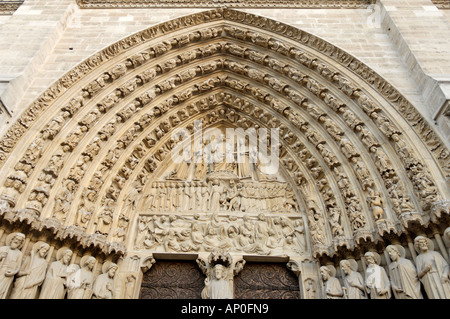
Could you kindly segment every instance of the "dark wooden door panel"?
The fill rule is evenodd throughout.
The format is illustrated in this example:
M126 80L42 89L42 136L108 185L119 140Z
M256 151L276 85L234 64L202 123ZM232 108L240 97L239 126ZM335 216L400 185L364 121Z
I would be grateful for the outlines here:
M247 263L241 272L236 276L234 281L235 289L235 299L299 299L300 297L299 286L298 279L294 273L287 269L285 264L270 263Z
M201 292L204 286L204 280L205 278L195 261L157 261L146 274L145 272L140 293L140 299L201 299Z

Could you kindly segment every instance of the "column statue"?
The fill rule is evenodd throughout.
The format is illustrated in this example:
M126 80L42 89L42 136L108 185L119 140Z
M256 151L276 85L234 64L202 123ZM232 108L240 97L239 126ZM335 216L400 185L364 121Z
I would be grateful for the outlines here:
M93 299L113 299L114 295L114 279L118 268L117 264L110 262L105 262L102 267L102 274L97 277L93 286Z
M21 233L12 233L7 236L6 241L6 246L0 247L0 299L6 299L10 288L13 282L15 275L19 272L22 262L23 255L20 250L24 243L25 239L25 235Z
M386 272L384 268L379 265L381 260L379 255L374 252L368 252L364 255L368 264L365 273L365 285L367 294L369 295L371 299L390 299L391 295L390 282Z
M42 285L41 290L39 297L41 299L64 299L67 287L67 278L70 274L79 269L78 265L69 265L73 254L72 250L66 247L61 247L57 252L56 257L56 261L52 262L49 267L47 271L46 276Z
M423 299L420 282L414 264L409 260L405 258L406 253L404 248L399 245L389 245L386 249L390 257L391 261L389 265L389 275L393 292L396 299Z
M345 275L343 279L344 284L343 288L345 297L347 299L367 299L365 292L363 276L362 278L361 274L357 270L358 266L356 261L352 259L343 260L339 263Z
M12 299L35 299L37 296L37 291L39 287L44 281L48 264L45 258L50 248L49 244L42 242L38 242L33 245L30 255L25 260L16 276L16 280L10 297Z
M323 295L328 299L342 299L344 295L341 285L339 281L335 276L336 272L335 266L330 265L320 267L320 272L323 283L323 291L324 291Z
M434 249L434 245L431 239L421 236L417 236L414 240L414 245L418 254L416 261L418 276L424 286L425 291L429 299L450 299L450 289L449 270L449 266L441 254L433 250Z

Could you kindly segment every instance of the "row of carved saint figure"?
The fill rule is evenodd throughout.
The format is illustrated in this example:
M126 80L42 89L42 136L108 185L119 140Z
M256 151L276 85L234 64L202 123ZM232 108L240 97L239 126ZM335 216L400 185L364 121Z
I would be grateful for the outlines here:
M93 270L97 260L92 256L85 256L81 258L80 265L71 264L73 253L69 248L64 247L57 250L56 261L49 264L46 258L50 249L47 243L40 241L33 245L30 255L24 258L21 249L25 241L25 235L21 233L13 233L7 236L6 246L0 247L0 299L65 299L112 299L114 294L114 278L118 268L117 264L110 262L105 262L102 267L102 273L95 278Z
M322 266L320 270L322 281L323 295L330 299L389 299L393 298L398 299L450 299L450 272L449 265L443 256L438 252L433 250L433 243L430 239L423 236L417 236L414 241L414 245L418 254L414 263L405 257L405 249L399 245L389 245L386 249L391 260L386 272L384 267L380 266L380 256L374 252L366 252L365 257L367 264L363 277L358 271L358 263L353 259L345 259L340 262L340 267L343 273L341 282L336 276L336 268L331 265Z
M405 249L399 245L391 245L386 248L391 260L388 266L388 272L380 264L380 256L374 252L366 252L365 257L367 262L364 277L358 271L358 263L352 259L341 260L340 265L343 273L342 282L336 277L336 269L330 265L320 267L323 285L323 295L330 299L388 299L392 298L392 292L396 299L421 299L425 297L431 299L450 299L450 266L440 252L434 251L433 243L430 239L423 236L417 236L413 242L418 253L414 263L405 257ZM21 249L25 242L25 235L21 233L12 233L7 236L6 246L0 247L0 299L23 299L64 299L110 299L114 298L114 280L118 267L115 263L105 262L102 266L102 273L95 278L93 270L97 260L92 256L82 256L79 266L71 263L73 252L65 247L58 249L55 262L48 264L47 257L50 247L47 243L39 241L33 245L30 255L24 258Z

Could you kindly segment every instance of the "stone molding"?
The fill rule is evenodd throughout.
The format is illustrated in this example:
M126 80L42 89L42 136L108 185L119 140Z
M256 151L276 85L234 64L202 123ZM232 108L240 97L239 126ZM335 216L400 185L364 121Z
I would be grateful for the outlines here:
M238 0L220 0L216 1L206 0L180 0L174 1L158 0L77 0L79 7L83 9L100 8L177 8L218 8L222 7L233 8L268 8L272 9L281 8L301 8L324 9L343 9L366 8L370 5L377 1L371 0L335 0L331 1L327 0L271 0L267 1L255 0L250 1Z

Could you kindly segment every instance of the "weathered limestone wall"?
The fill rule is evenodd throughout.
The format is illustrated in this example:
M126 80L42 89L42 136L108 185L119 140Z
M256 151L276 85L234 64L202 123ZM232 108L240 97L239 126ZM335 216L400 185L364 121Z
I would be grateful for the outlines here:
M434 6L431 0L416 0L412 1L398 0L382 0L380 4L383 17L383 27L402 58L413 79L421 92L425 107L420 111L427 117L438 123L445 135L450 133L448 116L443 115L449 110L450 88L450 62L448 58L450 54L450 24L448 18L448 10L440 10Z
M282 21L321 37L357 57L392 83L430 120L437 116L444 99L448 97L448 78L450 63L448 56L450 36L443 36L449 33L448 10L438 10L430 0L418 0L402 1L383 0L370 9L244 9L249 12ZM0 98L13 116L33 101L44 89L77 64L102 48L128 35L155 24L205 9L79 9L74 0L51 1L39 0L26 0L13 16L0 18ZM0 114L0 121L5 124L5 114ZM445 123L439 118L440 125L445 128Z

